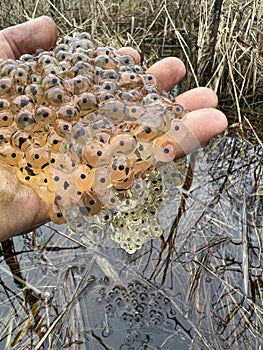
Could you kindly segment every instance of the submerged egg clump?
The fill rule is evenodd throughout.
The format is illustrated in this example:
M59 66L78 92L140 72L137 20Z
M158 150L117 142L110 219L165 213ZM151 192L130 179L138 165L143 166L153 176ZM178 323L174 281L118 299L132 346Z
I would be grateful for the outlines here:
M96 318L96 325L94 328L97 337L107 341L107 345L111 345L114 339L115 348L122 349L145 349L149 348L149 343L151 349L172 349L162 346L169 336L172 337L178 327L178 313L173 302L168 295L161 290L157 290L151 285L139 280L131 280L129 283L112 285L104 287L104 286L97 290L96 297L94 296L93 303L95 300L96 309L103 317L99 322Z
M88 235L96 241L103 237L105 225L110 230L112 239L120 244L127 252L132 253L139 249L146 240L161 235L162 231L158 221L158 209L163 199L164 187L162 175L158 168L173 161L176 157L180 143L187 135L187 128L180 119L186 112L168 93L161 92L155 77L144 72L142 68L136 64L132 56L120 54L113 47L97 47L89 34L83 33L76 37L67 37L51 51L40 51L33 55L22 55L19 60L0 60L0 161L16 170L16 176L22 183L31 187L47 204L51 220L58 224L68 222L78 231L88 230ZM144 224L148 222L148 230Z

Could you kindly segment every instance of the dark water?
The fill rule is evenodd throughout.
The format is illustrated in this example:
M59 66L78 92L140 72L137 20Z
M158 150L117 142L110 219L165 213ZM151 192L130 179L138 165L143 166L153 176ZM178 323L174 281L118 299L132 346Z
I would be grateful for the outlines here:
M262 300L263 290L262 267L263 200L259 190L263 188L262 149L257 145L233 135L219 138L188 160L187 179L182 187L172 189L169 194L169 203L161 210L160 221L164 229L164 235L144 244L142 249L131 256L113 243L109 237L101 244L94 245L83 235L71 235L72 241L57 232L68 233L66 226L42 227L32 236L17 237L4 247L6 253L1 255L0 315L0 349L56 349L101 350L105 349L138 350L158 349L162 350L211 349L260 349L262 344L263 314Z

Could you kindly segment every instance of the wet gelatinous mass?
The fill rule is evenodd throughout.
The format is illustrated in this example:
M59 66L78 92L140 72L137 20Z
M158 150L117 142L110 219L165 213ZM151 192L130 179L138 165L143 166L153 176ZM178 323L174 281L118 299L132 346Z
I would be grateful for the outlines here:
M24 55L18 60L0 60L0 161L15 169L17 178L23 183L31 187L47 204L51 220L57 223L71 222L76 230L87 230L94 240L99 239L105 225L111 228L111 237L130 253L142 246L144 240L161 235L161 229L158 223L157 215L163 192L163 180L161 174L157 169L162 165L172 162L176 156L180 142L187 135L187 129L179 119L185 112L172 96L159 90L158 83L153 75L145 73L141 67L135 64L133 57L126 55L121 55L112 47L97 47L89 34L83 33L76 37L67 37L51 51L40 51L33 55Z

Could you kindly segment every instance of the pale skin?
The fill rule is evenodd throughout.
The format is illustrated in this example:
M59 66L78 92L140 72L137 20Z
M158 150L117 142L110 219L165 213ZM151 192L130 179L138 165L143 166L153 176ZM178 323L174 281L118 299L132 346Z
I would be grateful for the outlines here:
M3 241L13 236L20 234L29 232L45 223L49 221L49 217L45 203L40 199L32 189L20 183L14 174L13 170L9 167L1 164L0 171L0 241ZM197 144L204 144L210 139L224 131L227 127L227 120L224 114L216 109L218 102L217 96L212 90L205 88L197 88L186 92L177 97L177 102L192 111L184 117L184 122L191 131L188 142L191 146L186 150L189 152L196 148ZM21 55L25 53L34 53L36 49L41 48L47 50L55 45L57 38L57 29L56 25L51 18L44 16L29 22L5 29L0 32L0 57L16 59ZM185 66L178 58L171 57L161 60L147 70L156 76L163 90L169 90L177 83L182 80L185 74ZM118 51L132 54L138 64L140 60L139 54L133 48L123 48Z

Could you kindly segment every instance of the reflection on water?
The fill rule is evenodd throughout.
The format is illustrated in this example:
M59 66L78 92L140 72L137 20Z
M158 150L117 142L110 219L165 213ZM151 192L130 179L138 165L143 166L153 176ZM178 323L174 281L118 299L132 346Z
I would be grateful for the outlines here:
M80 350L101 349L141 350L150 349L170 350L201 349L258 349L262 341L263 318L262 295L263 290L262 267L263 200L262 196L263 180L262 150L259 146L230 135L213 141L205 150L201 150L190 159L184 187L171 189L169 193L169 202L160 212L160 221L164 231L162 236L148 242L132 256L107 239L101 244L94 245L82 235L71 235L71 240L58 232L70 234L66 226L41 227L35 234L17 238L2 245L5 252L1 257L1 277L0 296L1 300L0 349L76 349Z

